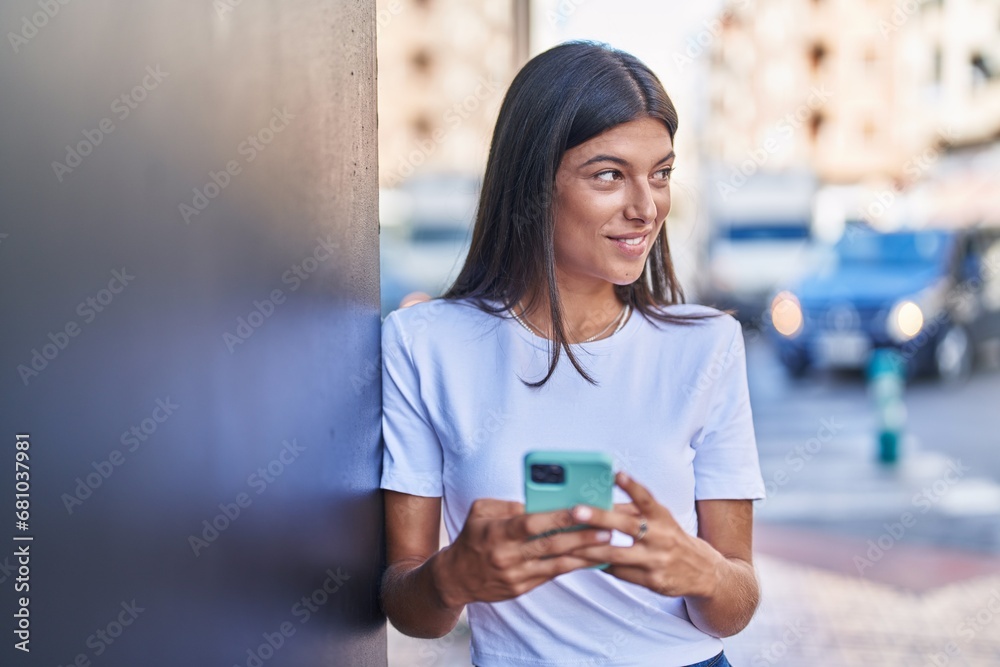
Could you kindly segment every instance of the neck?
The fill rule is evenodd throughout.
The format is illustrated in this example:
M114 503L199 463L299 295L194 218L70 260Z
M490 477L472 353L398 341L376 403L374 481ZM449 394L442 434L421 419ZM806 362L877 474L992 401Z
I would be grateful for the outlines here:
M560 284L559 289L559 298L564 329L570 343L581 342L604 331L600 338L611 335L623 313L624 304L615 295L613 284L606 282L583 289L573 289ZM523 299L517 308L518 314L525 318L544 337L551 339L555 336L551 321L549 300L547 293ZM530 305L526 312L520 310Z

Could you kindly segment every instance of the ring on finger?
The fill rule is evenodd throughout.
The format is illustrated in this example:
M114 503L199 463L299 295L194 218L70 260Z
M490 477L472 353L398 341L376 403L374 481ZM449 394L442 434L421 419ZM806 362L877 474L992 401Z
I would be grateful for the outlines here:
M648 530L647 521L645 517L640 515L640 523L638 532L634 539L634 542L638 542L642 540L645 536Z

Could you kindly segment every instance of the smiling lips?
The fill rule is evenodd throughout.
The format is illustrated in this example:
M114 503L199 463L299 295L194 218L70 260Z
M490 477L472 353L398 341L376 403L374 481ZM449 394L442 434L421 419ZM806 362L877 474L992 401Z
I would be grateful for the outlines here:
M618 248L625 255L630 258L635 258L642 257L646 250L649 232L644 233L633 233L612 237L608 237Z

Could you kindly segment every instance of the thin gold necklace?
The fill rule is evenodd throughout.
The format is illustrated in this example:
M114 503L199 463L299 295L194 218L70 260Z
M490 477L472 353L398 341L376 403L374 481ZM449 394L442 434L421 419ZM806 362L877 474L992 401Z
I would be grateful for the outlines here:
M598 333L579 343L588 343L595 340L607 332L615 323L619 323L611 335L617 334L623 327L628 318L628 315L631 309L629 304L625 304L621 312L603 329ZM528 321L526 316L522 313L520 317L511 308L510 313L517 322L530 333L544 337L540 329Z

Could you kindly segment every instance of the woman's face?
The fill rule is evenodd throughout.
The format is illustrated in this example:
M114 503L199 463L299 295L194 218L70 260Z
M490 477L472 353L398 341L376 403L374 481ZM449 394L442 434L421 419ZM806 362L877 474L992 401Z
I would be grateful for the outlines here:
M588 283L598 285L601 281L618 285L630 284L640 276L647 257L670 209L670 175L674 161L672 141L664 124L657 119L646 117L616 126L565 152L556 174L554 204L555 225L554 238L556 269L561 281L569 281L585 289Z

